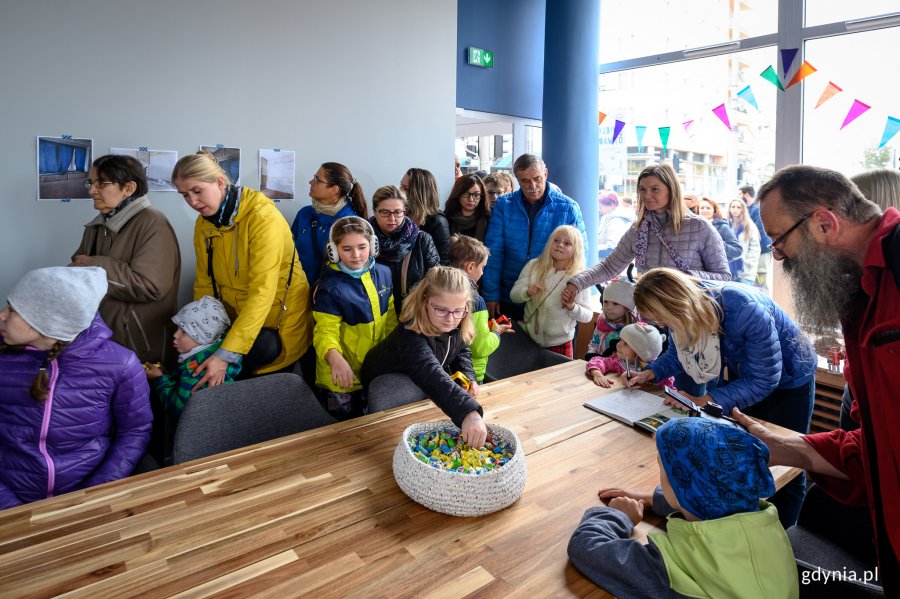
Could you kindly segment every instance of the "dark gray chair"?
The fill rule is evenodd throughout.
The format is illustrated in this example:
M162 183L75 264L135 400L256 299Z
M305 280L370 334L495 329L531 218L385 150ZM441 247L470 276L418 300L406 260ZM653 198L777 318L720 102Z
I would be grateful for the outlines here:
M501 337L501 341L497 350L489 356L485 376L485 382L506 378L570 361L569 358L544 349L539 346L516 324L514 326L515 334L506 334Z
M426 399L427 395L405 374L396 373L389 373L375 377L368 386L368 409L369 413L379 412L394 407Z
M178 423L174 438L173 461L177 464L330 424L336 422L322 407L302 378L293 373L278 373L226 384L196 392L187 403Z

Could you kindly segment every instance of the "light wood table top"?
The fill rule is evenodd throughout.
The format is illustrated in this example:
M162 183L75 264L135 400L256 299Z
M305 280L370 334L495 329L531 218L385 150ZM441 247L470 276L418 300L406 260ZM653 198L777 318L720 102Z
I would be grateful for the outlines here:
M391 467L393 452L406 425L446 418L429 400L0 512L0 597L42 597L66 593L82 597L289 597L309 594L319 597L459 597L467 595L542 597L551 596L609 597L567 563L567 542L586 508L598 504L597 489L616 486L650 491L658 482L655 444L650 436L582 407L584 402L605 392L583 377L584 362L580 360L482 386L479 397L487 419L516 431L527 455L528 481L521 500L503 511L477 518L461 518L435 513L409 499L396 485ZM796 474L794 469L774 468L779 487ZM645 536L650 524L640 523L637 536Z

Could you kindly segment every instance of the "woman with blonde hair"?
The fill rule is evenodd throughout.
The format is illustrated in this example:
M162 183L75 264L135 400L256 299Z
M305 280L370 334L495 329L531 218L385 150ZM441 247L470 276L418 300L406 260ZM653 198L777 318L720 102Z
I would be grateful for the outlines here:
M194 230L196 273L193 296L195 300L209 294L222 301L233 323L218 351L199 366L194 375L204 373L198 385L216 386L222 383L228 364L242 360L242 375L265 374L290 368L310 345L312 328L309 300L309 287L298 258L288 224L273 202L259 191L233 185L213 155L205 151L181 157L173 169L172 182L191 208L199 213Z
M885 168L876 168L854 175L851 179L857 186L866 198L878 204L884 211L891 207L900 208L900 170Z
M432 238L439 255L441 265L449 265L450 224L447 218L440 209L439 193L436 179L430 171L419 168L410 168L402 177L399 188L406 194L409 207L408 216L418 225L419 229L429 234Z
M541 255L526 264L510 292L512 302L525 303L524 319L520 324L535 343L548 350L573 358L573 337L578 322L586 323L592 320L593 314L587 289L578 293L572 302L565 302L560 299L566 281L584 268L586 258L583 239L578 229L570 225L561 225L553 231Z
M482 418L483 409L476 400L479 390L471 358L470 344L476 334L471 316L472 306L472 287L466 274L460 269L443 266L433 267L409 295L400 314L400 325L385 339L366 354L362 369L362 381L366 388L378 375L395 372L404 373L442 409L461 430L461 439L473 448L483 447L488 432ZM471 382L466 391L449 376L457 371L462 372Z
M627 381L629 388L685 373L699 386L718 381L718 387L708 393L702 388L699 396L689 395L700 406L714 401L728 416L735 407L754 417L803 433L808 432L814 397L816 360L812 345L786 313L765 294L754 288L731 282L705 282L668 267L647 271L638 281L634 291L635 304L642 318L668 328L671 334L669 350ZM804 480L798 478L773 498L785 527L795 523L804 493ZM726 384L721 376L727 364L729 376Z
M728 220L734 234L740 243L742 250L740 268L732 270L733 280L752 286L757 272L761 249L759 232L749 213L746 203L739 198L730 202Z
M570 304L580 291L597 284L603 284L625 270L633 259L640 273L656 267L671 267L702 279L715 280L730 280L731 276L722 239L710 222L688 211L682 198L682 191L675 172L670 165L664 163L646 167L639 175L637 183L639 199L637 220L625 233L612 253L601 262L569 280L563 293L563 301Z

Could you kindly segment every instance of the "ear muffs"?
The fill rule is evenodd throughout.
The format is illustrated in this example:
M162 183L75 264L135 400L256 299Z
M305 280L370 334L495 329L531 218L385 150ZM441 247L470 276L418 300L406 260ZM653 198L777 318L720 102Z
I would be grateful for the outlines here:
M343 217L334 222L329 232L328 242L325 250L326 258L332 263L336 264L340 261L338 249L333 239L333 234L335 226L343 226L351 223L356 224L357 222L367 230L367 235L370 245L370 257L377 257L380 249L379 243L373 227L367 220L357 216Z

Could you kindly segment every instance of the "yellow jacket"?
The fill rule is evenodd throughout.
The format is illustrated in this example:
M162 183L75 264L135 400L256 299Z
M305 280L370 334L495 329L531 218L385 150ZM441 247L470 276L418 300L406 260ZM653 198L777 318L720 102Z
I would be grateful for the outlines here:
M196 270L194 299L213 294L211 279L208 273L208 244L212 246L214 275L220 296L232 320L232 326L221 346L225 350L241 354L248 352L262 327L276 327L292 260L294 265L290 288L285 302L286 308L279 328L283 346L282 354L274 363L258 370L259 374L280 370L297 361L310 345L312 329L307 278L294 251L294 242L287 222L271 200L258 191L243 187L233 224L229 227L218 228L199 215L196 221L194 235Z

